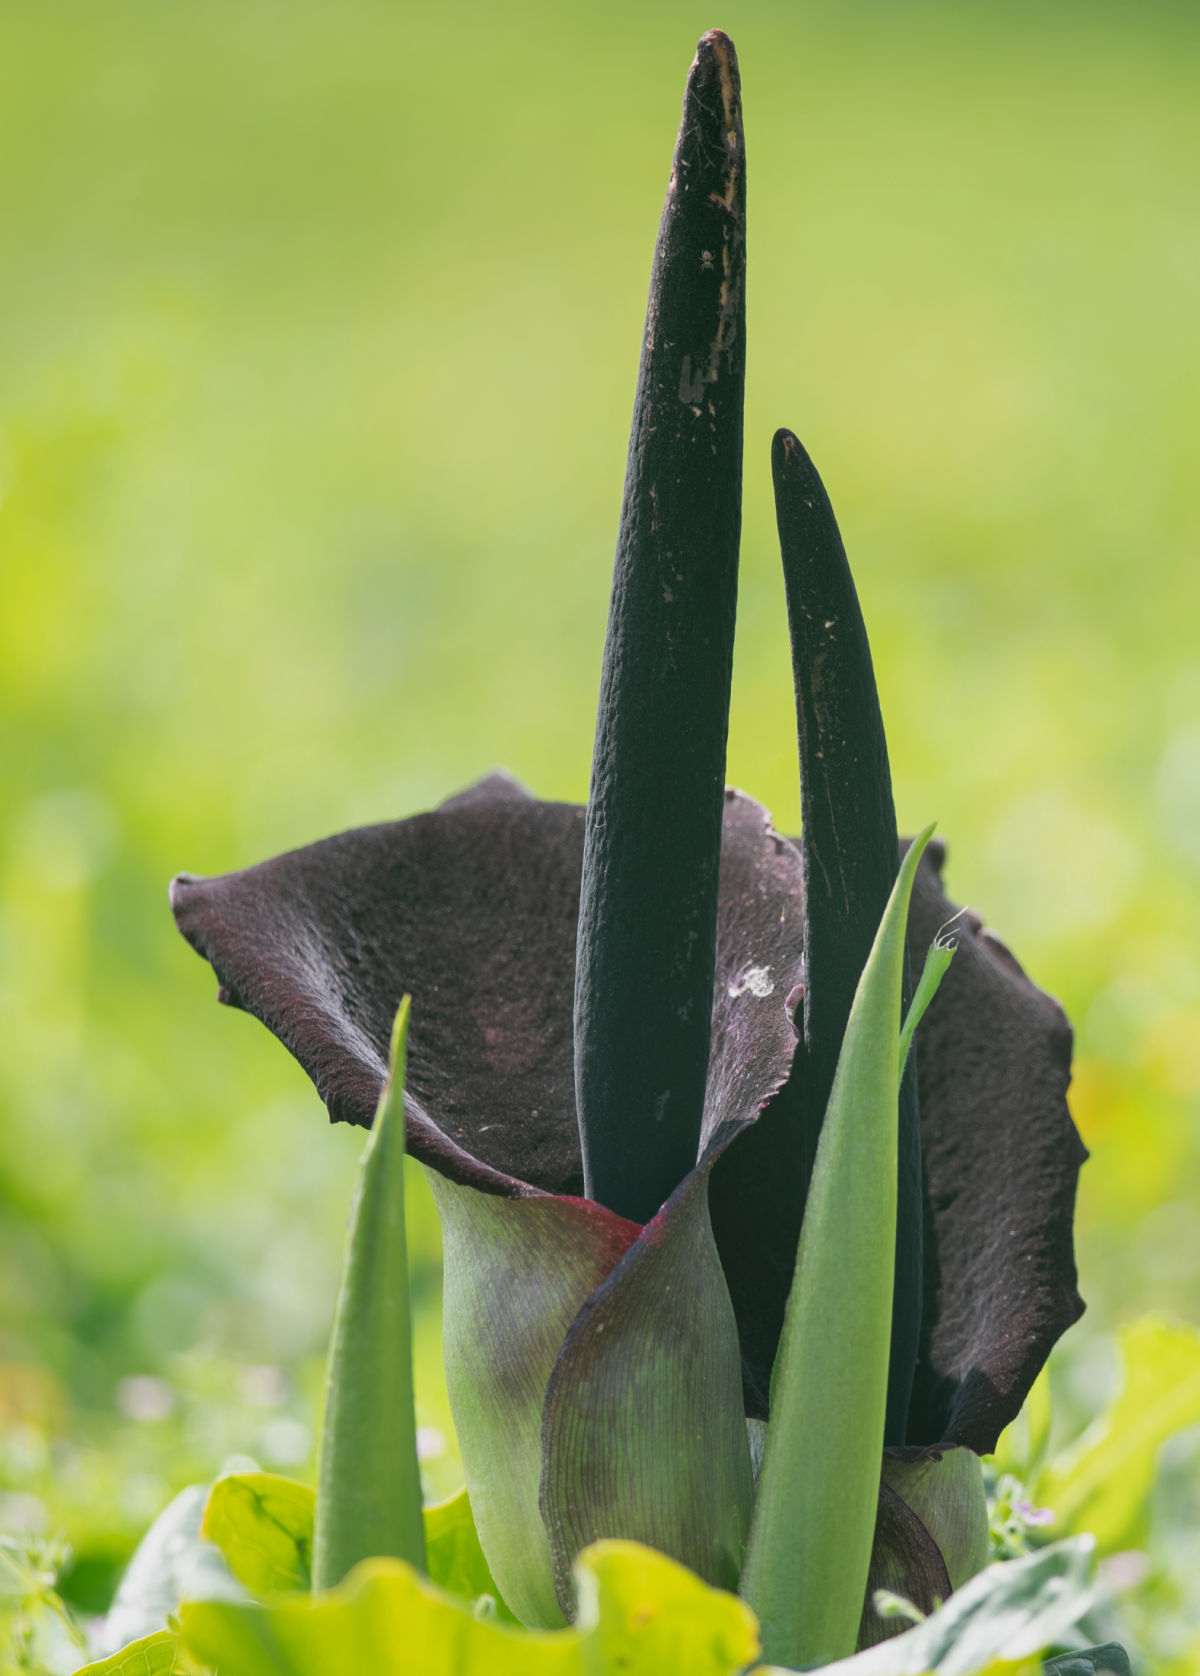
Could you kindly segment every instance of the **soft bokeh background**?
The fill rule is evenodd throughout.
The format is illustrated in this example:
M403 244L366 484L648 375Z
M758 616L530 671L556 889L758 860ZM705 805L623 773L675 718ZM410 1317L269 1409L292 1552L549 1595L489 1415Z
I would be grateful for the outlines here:
M419 810L498 763L547 796L582 798L646 276L686 66L698 32L720 22L741 48L750 150L751 291L746 517L730 775L791 823L798 807L784 615L769 503L768 437L788 422L813 449L838 506L874 641L903 824L938 819L951 844L950 887L997 926L1078 1023L1075 1114L1094 1155L1084 1174L1079 1237L1089 1319L1061 1360L1064 1400L1086 1413L1111 1381L1110 1329L1152 1306L1200 1320L1200 689L1198 505L1200 17L1192 6L730 0L723 13L671 0L578 7L229 0L192 8L132 0L12 0L0 10L0 219L0 737L3 754L0 1125L0 1526L66 1533L76 1548L71 1597L98 1607L132 1539L173 1487L239 1456L306 1473L358 1133L330 1129L303 1075L255 1022L216 1009L212 976L173 933L164 895L173 871L231 869L351 824ZM413 1186L430 1486L455 1476L436 1358L437 1229L420 1181ZM1199 1510L1175 1474L1183 1524Z

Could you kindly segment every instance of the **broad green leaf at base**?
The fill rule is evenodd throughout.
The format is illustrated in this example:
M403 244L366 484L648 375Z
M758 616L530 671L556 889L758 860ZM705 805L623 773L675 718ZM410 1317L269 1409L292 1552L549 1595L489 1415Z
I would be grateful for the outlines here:
M81 1668L74 1676L173 1676L177 1669L177 1637L172 1631L163 1630L135 1641L109 1657Z
M225 1476L214 1485L202 1518L201 1535L219 1548L232 1574L255 1597L308 1591L316 1497L312 1487L269 1472ZM488 1597L500 1621L515 1622L489 1570L479 1542L466 1489L423 1509L427 1575L440 1588L469 1604Z
M294 1596L268 1606L202 1602L183 1607L180 1639L188 1654L202 1666L235 1676L611 1676L661 1676L677 1671L692 1676L736 1676L755 1660L759 1643L752 1614L735 1596L711 1588L667 1558L632 1543L600 1543L579 1557L579 1613L576 1628L552 1632L515 1630L478 1617L402 1562L378 1559L360 1564L343 1586L313 1597Z
M972 1578L938 1611L907 1632L855 1656L821 1668L828 1676L939 1676L983 1676L994 1669L1014 1672L1028 1668L1021 1661L1036 1660L1028 1669L1040 1671L1040 1654L1060 1644L1093 1604L1093 1543L1078 1537L1046 1548L1021 1559L994 1564ZM759 1676L779 1676L777 1666Z

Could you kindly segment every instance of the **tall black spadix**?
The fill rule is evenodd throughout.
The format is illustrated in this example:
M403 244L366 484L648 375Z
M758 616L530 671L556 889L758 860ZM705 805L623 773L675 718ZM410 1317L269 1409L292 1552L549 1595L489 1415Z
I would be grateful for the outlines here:
M772 464L791 638L800 761L805 895L806 986L803 1001L803 1049L794 1068L791 1090L799 1101L804 1181L808 1180L854 994L898 870L898 840L887 748L868 640L851 573L829 499L808 454L791 432L780 430L773 439ZM903 1444L921 1326L923 1194L914 1055L901 1093L896 1271L886 1433L887 1444Z
M745 173L737 61L731 41L716 30L702 37L691 70L653 266L633 419L602 678L584 853L575 1001L575 1079L587 1195L640 1222L651 1216L696 1161L708 1058L725 759L734 630L742 458L744 347Z

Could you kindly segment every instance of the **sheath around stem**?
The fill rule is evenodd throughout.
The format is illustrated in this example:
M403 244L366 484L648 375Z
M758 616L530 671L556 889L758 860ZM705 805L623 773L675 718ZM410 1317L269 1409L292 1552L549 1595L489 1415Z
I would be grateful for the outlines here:
M808 1182L855 991L898 870L898 842L887 747L865 625L834 513L815 467L794 434L781 429L774 439L772 458L778 525L791 636L801 776L807 977L803 1013L803 1051L796 1057L791 1090L800 1107L797 1131L803 1181ZM915 1064L905 1073L901 1093L896 1261L886 1442L904 1444L921 1326L923 1201Z
M648 1221L696 1162L708 1060L725 756L732 663L740 514L744 353L745 167L736 55L728 37L714 31L701 39L688 80L673 169L655 253L633 421L604 660L584 851L574 1015L575 1084L587 1194L625 1217Z

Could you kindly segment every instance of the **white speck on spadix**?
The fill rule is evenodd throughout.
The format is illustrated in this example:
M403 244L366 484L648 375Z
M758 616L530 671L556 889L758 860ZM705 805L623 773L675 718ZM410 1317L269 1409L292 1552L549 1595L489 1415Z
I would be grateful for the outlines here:
M737 979L728 986L728 993L731 998L736 998L747 991L757 998L766 998L774 992L775 985L770 975L770 967L752 965L745 968Z

